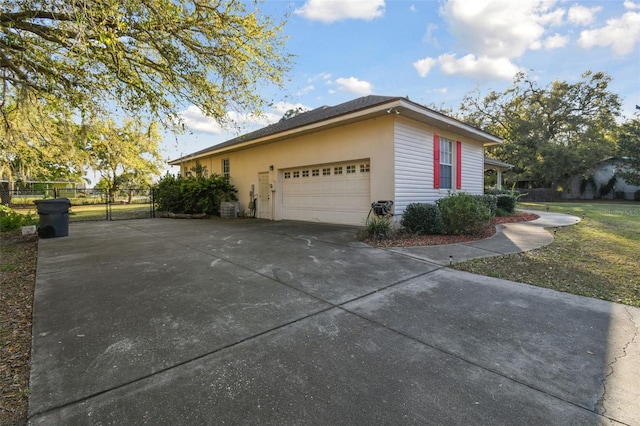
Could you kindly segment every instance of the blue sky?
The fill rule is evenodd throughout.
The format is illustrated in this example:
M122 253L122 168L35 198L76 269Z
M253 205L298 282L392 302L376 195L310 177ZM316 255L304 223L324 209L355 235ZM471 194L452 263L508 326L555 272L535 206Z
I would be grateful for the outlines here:
M295 55L293 68L284 89L264 88L263 95L274 102L262 117L247 116L237 111L228 111L228 115L244 133L277 121L289 108L300 107L311 109L324 105L335 105L367 94L405 96L418 103L458 109L464 95L477 88L483 94L491 90L501 91L510 85L515 73L523 70L543 86L555 80L578 81L586 70L607 72L613 79L610 89L622 97L624 114L632 116L635 104L640 104L640 1L610 0L606 1L522 0L266 0L259 8L276 19L290 13L285 29L288 52ZM183 135L166 135L163 155L171 159L211 146L237 136L237 129L224 129L203 115L193 106L181 113L191 131Z

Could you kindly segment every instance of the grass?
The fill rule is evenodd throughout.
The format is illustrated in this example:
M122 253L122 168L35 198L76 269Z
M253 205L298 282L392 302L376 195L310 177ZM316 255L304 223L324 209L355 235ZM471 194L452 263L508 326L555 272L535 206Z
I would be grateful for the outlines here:
M626 202L601 202L531 203L519 203L517 208L571 214L583 218L581 223L568 227L558 228L555 241L549 246L526 253L474 260L457 264L453 268L483 275L509 280L629 305L640 307L640 203Z
M71 222L80 221L106 220L107 214L107 204L89 204L87 205L72 205L70 209L70 214L69 219ZM148 218L150 215L150 204L135 204L111 204L110 209L112 219L121 219ZM24 215L30 213L37 216L37 210L34 205L29 207L14 207L13 210Z

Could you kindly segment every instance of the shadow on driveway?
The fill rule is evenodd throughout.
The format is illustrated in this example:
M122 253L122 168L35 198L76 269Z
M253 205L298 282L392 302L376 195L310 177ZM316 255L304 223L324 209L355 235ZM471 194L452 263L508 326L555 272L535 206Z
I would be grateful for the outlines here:
M455 271L400 253L372 248L355 240L356 228L295 222L151 219L147 220L71 224L69 237L40 241L35 302L30 407L31 424L397 424L635 424L640 423L638 378L640 309Z

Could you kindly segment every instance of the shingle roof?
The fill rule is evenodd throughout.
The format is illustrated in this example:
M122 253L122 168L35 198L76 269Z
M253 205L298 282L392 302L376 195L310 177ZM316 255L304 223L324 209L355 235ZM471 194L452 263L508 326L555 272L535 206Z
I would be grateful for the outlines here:
M323 106L312 110L278 122L265 127L202 150L193 153L181 158L171 161L171 163L184 159L201 155L210 151L231 146L237 144L272 135L326 120L346 114L351 113L374 106L401 99L400 97L370 95L352 100L332 107L328 106Z

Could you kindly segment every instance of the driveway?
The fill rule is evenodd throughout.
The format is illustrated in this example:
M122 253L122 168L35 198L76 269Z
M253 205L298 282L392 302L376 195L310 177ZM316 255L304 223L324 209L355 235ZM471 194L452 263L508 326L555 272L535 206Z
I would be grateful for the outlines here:
M640 337L640 309L456 271L429 260L431 255L372 248L355 240L356 228L317 224L252 220L148 220L70 224L69 237L40 240L35 296L30 407L30 421L33 425L210 424L484 424L488 425L539 424L571 425L640 424Z

